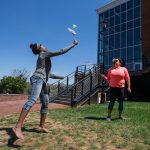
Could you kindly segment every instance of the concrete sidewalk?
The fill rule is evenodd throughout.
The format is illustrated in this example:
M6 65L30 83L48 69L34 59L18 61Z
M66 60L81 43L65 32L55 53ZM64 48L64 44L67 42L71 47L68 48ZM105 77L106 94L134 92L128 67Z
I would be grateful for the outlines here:
M0 102L0 116L6 115L14 113L19 112L21 111L22 107L26 101L27 100L17 100L15 101L4 101ZM53 103L49 103L49 109L60 109L70 107L65 105ZM32 111L40 110L41 105L40 103L36 103L31 110Z

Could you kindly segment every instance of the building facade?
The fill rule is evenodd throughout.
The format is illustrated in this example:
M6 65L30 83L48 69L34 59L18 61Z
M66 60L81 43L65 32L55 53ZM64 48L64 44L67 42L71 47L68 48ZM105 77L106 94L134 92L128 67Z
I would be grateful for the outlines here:
M133 88L135 93L139 92L137 83L141 78L142 83L138 84L142 87L144 86L148 89L150 81L150 12L149 14L150 6L150 0L113 0L112 2L96 10L98 15L98 44L97 63L103 67L103 72L107 72L108 68L112 67L112 58L120 58L125 61L125 65L129 71L133 79L131 80L134 86ZM144 73L147 69L148 72L145 77ZM149 95L149 90L147 90L147 95ZM135 76L139 76L136 79Z

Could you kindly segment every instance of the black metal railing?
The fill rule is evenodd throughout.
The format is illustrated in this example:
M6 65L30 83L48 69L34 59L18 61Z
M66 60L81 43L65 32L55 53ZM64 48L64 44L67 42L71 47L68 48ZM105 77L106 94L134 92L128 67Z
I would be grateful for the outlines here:
M65 77L64 80L59 80L55 82L50 85L50 93L49 97L50 101L52 101L58 96L65 93L69 93L70 92L69 89L75 84L89 74L89 73L91 69L92 68L96 68L96 65L95 64L92 64L88 65L84 65L78 66L76 67L76 71L73 72Z
M102 79L99 74L100 70L101 69L97 66L94 66L94 67L90 69L89 74L84 78L72 86L70 90L71 92L71 106L74 106L81 102L82 100L88 97L89 97L88 100L90 104L90 98L92 93L96 90L98 90L99 85L102 85L103 80Z
M75 82L75 72L72 72L72 73L66 76L63 80L59 80L55 82L50 85L50 93L49 97L50 101L53 101L55 98L56 97L62 93L65 92L69 91L69 89Z

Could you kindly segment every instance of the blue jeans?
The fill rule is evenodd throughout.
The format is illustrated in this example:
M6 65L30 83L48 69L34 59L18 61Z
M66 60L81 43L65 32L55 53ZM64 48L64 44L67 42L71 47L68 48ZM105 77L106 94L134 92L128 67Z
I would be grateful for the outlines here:
M43 79L40 78L35 76L32 76L30 79L31 84L32 88L31 89L31 93L28 100L24 105L23 108L29 110L32 108L32 107L36 102L38 98L39 97L40 97L41 103L42 104L40 112L43 113L47 113L48 111L48 106L49 100L48 93L47 89L46 84L43 80Z
M116 99L118 99L118 103L119 103L118 109L119 111L123 111L123 107L124 95L125 89L124 88L110 87L110 102L108 106L108 109L111 110L112 110Z

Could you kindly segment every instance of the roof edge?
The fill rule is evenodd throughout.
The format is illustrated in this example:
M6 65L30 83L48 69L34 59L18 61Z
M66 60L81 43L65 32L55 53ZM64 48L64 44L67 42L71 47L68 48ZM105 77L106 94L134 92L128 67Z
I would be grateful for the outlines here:
M113 0L113 1L97 9L96 10L97 14L99 14L110 9L122 4L130 0Z

